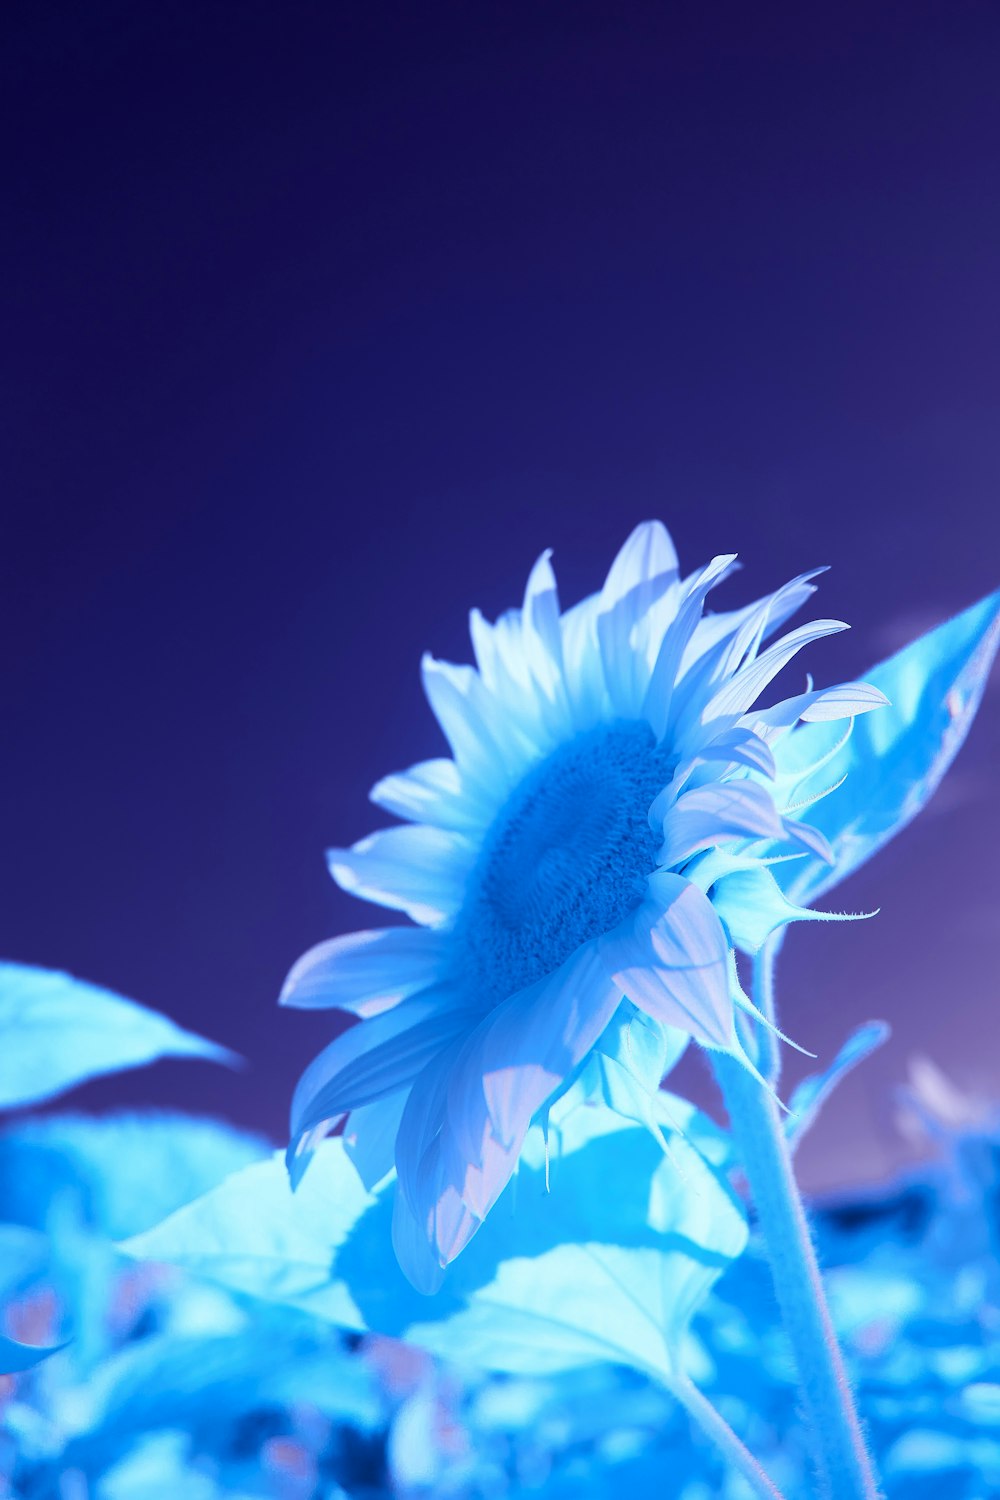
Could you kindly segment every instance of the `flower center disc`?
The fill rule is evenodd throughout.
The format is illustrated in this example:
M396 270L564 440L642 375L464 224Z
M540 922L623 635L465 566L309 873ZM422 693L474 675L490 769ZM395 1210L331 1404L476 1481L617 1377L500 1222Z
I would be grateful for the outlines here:
M485 1005L493 1005L557 969L578 947L616 926L642 899L645 881L655 867L660 838L648 825L648 809L670 778L676 762L665 748L657 747L652 730L645 722L625 722L580 734L533 769L515 789L487 834L456 929L462 981Z

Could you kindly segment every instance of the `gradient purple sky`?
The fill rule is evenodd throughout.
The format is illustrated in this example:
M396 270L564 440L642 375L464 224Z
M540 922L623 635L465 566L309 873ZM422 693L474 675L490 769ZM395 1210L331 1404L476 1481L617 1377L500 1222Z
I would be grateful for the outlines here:
M81 1105L151 1101L219 1111L281 1137L295 1076L330 1034L330 1018L275 1009L286 968L315 939L378 919L332 887L322 854L382 821L365 800L375 778L441 748L417 681L420 650L467 659L466 609L516 603L533 557L550 544L567 602L592 589L633 523L659 514L691 568L721 550L740 550L747 570L720 601L734 603L826 562L819 612L852 620L852 634L816 645L807 665L826 683L864 666L1000 583L1000 6L971 4L457 6L280 4L39 4L6 11L0 96L5 117L2 636L4 643L2 946L8 957L67 969L153 1005L245 1053L243 1074L176 1062L82 1090ZM802 1153L813 1186L876 1175L901 1157L890 1102L914 1052L931 1054L963 1088L1000 1096L996 939L1000 928L1000 692L992 691L947 787L920 821L843 889L843 907L883 909L874 922L794 932L781 973L785 1025L826 1060L857 1021L887 1016L894 1040L841 1090Z

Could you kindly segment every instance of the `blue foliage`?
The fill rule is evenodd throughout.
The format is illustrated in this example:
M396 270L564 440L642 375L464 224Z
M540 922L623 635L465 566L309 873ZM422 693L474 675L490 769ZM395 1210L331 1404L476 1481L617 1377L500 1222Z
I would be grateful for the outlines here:
M64 1191L74 1192L85 1218L111 1240L142 1232L231 1174L268 1154L269 1147L264 1138L236 1130L219 1122L171 1112L116 1113L100 1118L69 1114L22 1120L0 1132L0 1200L7 1221L43 1228L53 1200Z
M389 1496L653 1498L744 1500L746 1487L694 1430L674 1395L690 1375L791 1500L811 1492L810 1461L795 1380L762 1248L729 1182L732 1143L708 1118L657 1087L684 1039L623 1005L526 1142L517 1174L434 1298L414 1291L392 1256L393 1183L377 1151L363 1159L369 1188L357 1176L356 1142L335 1138L318 1147L321 1165L292 1197L281 1163L260 1139L183 1115L64 1116L9 1122L0 1135L0 1491L16 1500L250 1500L389 1500ZM815 1231L833 1312L888 1500L990 1500L1000 1489L1000 1119L949 1094L946 1083L926 1068L906 1103L937 1152L937 1162L876 1190L815 1205ZM787 791L798 776L807 795L849 768L851 794L818 802L815 820L839 858L833 875L811 857L775 867L793 900L809 902L888 839L928 798L969 726L998 637L996 596L925 637L870 675L895 703L848 740L811 718L775 745L776 771ZM0 967L0 1109L45 1100L94 1075L172 1055L230 1060L223 1050L110 993L40 970L5 964ZM705 882L730 882L718 898L725 921L753 947L791 907L753 911L762 887L733 862L723 871L705 861ZM840 1078L885 1037L876 1022L851 1037L834 1062L792 1095L789 1136L799 1138ZM338 972L352 983L352 950L336 949Z
M842 1079L848 1073L888 1039L891 1031L887 1023L875 1021L867 1023L856 1030L843 1045L831 1064L819 1074L810 1075L801 1081L792 1094L788 1103L789 1115L786 1131L791 1147L796 1147L817 1118L823 1105Z
M339 1139L320 1147L325 1171L310 1175L293 1196L278 1158L249 1168L127 1246L132 1254L196 1271L240 1292L297 1308L345 1327L402 1337L440 1355L456 1354L473 1368L535 1373L613 1359L670 1380L681 1364L691 1317L718 1276L746 1244L743 1210L722 1178L676 1127L682 1119L693 1137L725 1154L724 1134L684 1101L662 1096L660 1121L668 1154L649 1131L569 1096L550 1121L547 1142L539 1133L526 1144L518 1178L435 1297L415 1291L397 1265L392 1248L392 1182L369 1194L361 1186ZM595 1195L594 1183L614 1183L614 1190Z
M162 1057L198 1057L232 1064L234 1055L216 1044L183 1029L168 1018L102 988L57 972L14 963L0 963L0 1110L38 1103L96 1076L146 1064Z
M165 1056L190 1056L232 1064L235 1054L177 1026L172 1020L101 988L57 972L6 962L0 964L0 1110L37 1104L95 1076L143 1065ZM71 1130L72 1143L58 1138L47 1147L53 1125L28 1127L27 1139L5 1138L0 1149L0 1212L8 1223L45 1228L51 1215L63 1222L53 1266L54 1274L61 1262L59 1247L76 1240L80 1196L89 1190L88 1158L104 1150L120 1155L114 1124L91 1125L79 1120ZM141 1228L144 1198L149 1223L184 1199L184 1173L171 1172L159 1180L150 1177L145 1142L135 1141L131 1156L134 1172L131 1189L118 1195L130 1223ZM48 1357L54 1347L0 1337L0 1373L19 1372ZM96 1247L89 1255L78 1246L69 1261L71 1278L88 1274L91 1292L107 1255ZM16 1275L18 1259L0 1223L0 1310L4 1309L3 1282ZM96 1180L110 1188L121 1176L97 1173ZM97 1217L108 1219L108 1203L97 1207ZM219 1173L219 1177L238 1163L233 1159ZM177 1141L177 1155L183 1154L183 1142ZM43 1138L32 1143L32 1129ZM212 1176L198 1178L207 1186Z
M910 822L930 799L966 737L982 697L1000 642L1000 595L1000 590L915 640L865 675L886 696L890 705L854 721L852 734L845 739L837 722L802 723L775 746L778 775L796 781L795 797L805 800L836 786L836 793L810 805L807 817L825 836L837 859L833 867L813 855L775 868L775 876L795 902L813 902L866 861Z

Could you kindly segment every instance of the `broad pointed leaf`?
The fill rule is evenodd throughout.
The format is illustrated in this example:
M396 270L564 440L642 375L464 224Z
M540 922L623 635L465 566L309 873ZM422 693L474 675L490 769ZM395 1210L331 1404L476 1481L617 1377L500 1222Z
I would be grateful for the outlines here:
M773 745L779 777L802 772L792 800L799 801L825 789L846 775L843 786L808 810L808 822L824 834L837 858L833 869L813 855L775 868L774 875L793 902L811 903L866 861L922 809L940 782L964 740L980 702L1000 641L1000 590L920 638L863 675L886 695L890 704L855 720L853 732L836 754L811 776L807 769L836 744L844 730L837 722L804 723Z
M44 1229L52 1202L69 1189L78 1200L84 1220L101 1235L116 1239L148 1229L179 1207L218 1184L231 1173L269 1155L268 1142L222 1123L175 1112L117 1113L98 1118L72 1113L17 1121L0 1134L0 1206L11 1222Z
M147 1064L163 1057L198 1057L233 1065L236 1056L224 1048L182 1028L168 1018L109 991L62 973L14 963L0 963L0 1109L18 1107L51 1098L93 1077Z
M338 1139L320 1146L313 1170L292 1196L280 1158L247 1169L124 1247L134 1256L173 1263L257 1298L286 1303L346 1327L394 1335L480 1368L536 1373L605 1361L626 1363L668 1379L675 1373L691 1317L711 1285L746 1243L744 1212L725 1182L663 1115L660 1122L671 1146L666 1156L648 1131L628 1124L601 1107L579 1106L562 1111L549 1136L550 1164L538 1132L528 1137L518 1177L449 1272L442 1290L431 1298L416 1293L399 1270L391 1248L392 1180L370 1195L363 1189ZM697 1127L707 1140L721 1133L701 1116Z

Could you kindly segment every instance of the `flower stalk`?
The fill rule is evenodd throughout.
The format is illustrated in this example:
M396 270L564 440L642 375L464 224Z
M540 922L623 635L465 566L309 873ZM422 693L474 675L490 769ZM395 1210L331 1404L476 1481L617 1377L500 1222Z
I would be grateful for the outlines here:
M836 1338L775 1098L732 1057L718 1052L712 1059L768 1252L777 1299L796 1363L824 1494L839 1500L876 1500L880 1493L863 1437L840 1348Z
M747 1481L753 1494L765 1500L784 1500L783 1496L754 1457L703 1393L688 1378L680 1377L669 1385L671 1392L726 1460Z

